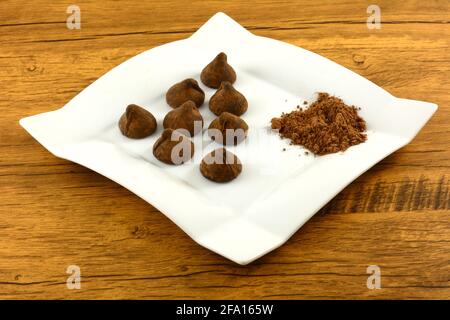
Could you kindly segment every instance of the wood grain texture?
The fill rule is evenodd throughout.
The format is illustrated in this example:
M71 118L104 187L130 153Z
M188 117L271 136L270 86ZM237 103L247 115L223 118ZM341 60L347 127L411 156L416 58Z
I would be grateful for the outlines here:
M149 298L292 298L421 299L450 298L450 76L450 4L448 0L375 1L382 9L382 30L368 30L366 7L374 1L191 1L187 4L175 1L76 1L81 10L82 30L68 30L65 25L67 1L32 1L5 0L0 2L0 79L1 83L0 168L0 298L16 299ZM440 109L412 143L382 161L346 188L292 237L285 245L248 266L239 266L199 246L153 207L113 182L85 168L53 156L17 125L19 118L59 108L85 87L113 67L148 48L187 37L217 11L224 11L255 34L275 38L306 48L344 65L398 96L438 103ZM379 265L382 273L382 290L369 290L366 286L368 265ZM81 290L68 290L66 269L71 263L81 267L82 285Z

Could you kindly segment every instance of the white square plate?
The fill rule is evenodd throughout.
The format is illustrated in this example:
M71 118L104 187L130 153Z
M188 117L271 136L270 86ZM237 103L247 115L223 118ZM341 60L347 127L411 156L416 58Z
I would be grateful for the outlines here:
M156 207L201 245L240 264L247 264L281 245L324 205L352 181L379 161L411 141L436 110L437 104L396 98L366 79L327 59L301 48L271 39L253 35L223 13L217 13L189 38L160 46L144 52L119 65L90 85L59 110L21 119L20 124L47 149L55 155L87 167L117 182ZM229 149L240 157L243 163L243 173L231 183L217 184L206 180L199 172L198 161L204 154L219 146L205 136L196 138L196 143L203 144L204 148L195 150L196 161L179 166L170 166L157 161L152 154L152 145L160 134L164 115L172 109L165 103L164 94L171 85L188 77L199 79L201 69L221 51L226 53L238 76L235 87L247 97L250 109L242 116L250 127L247 143ZM305 100L314 101L316 92L326 92L341 97L346 103L359 106L368 126L368 141L341 153L318 157L307 155L301 147L290 145L268 129L271 118L279 116L283 111L290 111ZM121 135L117 123L126 106L131 103L144 106L154 114L158 121L158 131L150 137L140 140L131 140ZM206 94L206 102L200 109L207 127L214 116L208 109L207 103L214 91L201 85Z

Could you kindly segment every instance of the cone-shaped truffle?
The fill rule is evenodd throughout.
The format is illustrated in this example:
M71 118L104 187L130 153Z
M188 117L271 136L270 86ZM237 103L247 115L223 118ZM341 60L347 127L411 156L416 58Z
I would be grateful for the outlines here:
M203 104L205 97L203 90L199 86L196 80L189 78L177 83L170 88L169 89L166 94L166 101L172 108L176 108L185 102L190 100L194 102L197 108Z
M216 92L211 98L209 102L209 107L212 112L218 116L223 112L228 112L233 114L239 116L246 112L248 107L248 103L245 97L238 91L234 88L230 82L222 82L219 89Z
M183 129L188 130L191 136L196 134L202 130L203 126L203 119L200 113L196 107L194 102L190 101L187 101L177 108L169 112L165 117L163 121L163 128L179 129Z
M235 115L227 112L223 112L219 117L212 121L208 129L208 133L212 139L219 143L226 145L236 145L241 142L246 138L248 127L247 123L242 119Z
M155 132L157 125L155 117L148 111L141 107L134 104L131 104L127 106L125 113L121 117L119 121L119 127L123 135L124 135L130 138L137 139L145 138Z
M192 158L194 153L194 145L190 139L186 136L172 129L165 129L162 134L160 138L156 141L153 147L153 153L156 158L161 161L168 164L178 165L182 164L186 162Z
M211 88L218 88L223 81L227 81L233 84L236 80L236 74L234 70L227 62L227 57L225 53L221 52L202 70L201 75L201 81L207 86Z
M200 165L200 170L203 176L212 181L217 182L226 182L230 181L234 179L241 173L242 169L242 165L240 161L237 156L223 148L219 148L206 155L203 159Z

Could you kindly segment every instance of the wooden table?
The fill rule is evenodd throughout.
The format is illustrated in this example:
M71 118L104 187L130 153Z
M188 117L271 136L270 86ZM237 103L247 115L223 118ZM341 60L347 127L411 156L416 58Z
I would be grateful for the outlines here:
M115 298L301 298L450 298L450 106L450 5L449 1L397 1L379 0L382 23L380 30L371 30L366 27L367 7L373 1L253 1L249 2L201 1L75 1L81 10L81 30L66 28L68 1L32 1L7 0L0 3L1 152L0 173L0 298ZM247 266L239 266L199 246L157 210L112 181L81 166L53 157L17 124L20 118L59 108L88 85L116 65L149 48L187 37L217 11L224 11L254 33L292 43L327 57L351 69L400 97L430 101L441 107L412 143L379 163L343 191L280 248ZM70 264L81 267L81 289L68 290L66 269ZM381 267L381 289L369 290L366 285L368 265Z

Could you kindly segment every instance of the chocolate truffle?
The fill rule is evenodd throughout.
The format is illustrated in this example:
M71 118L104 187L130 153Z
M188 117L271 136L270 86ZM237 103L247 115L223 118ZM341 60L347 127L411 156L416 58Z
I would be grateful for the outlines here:
M153 153L156 158L161 161L168 164L178 165L182 164L186 162L192 158L194 153L194 145L190 139L186 136L180 133L176 130L170 129L165 129L162 133L161 137L156 141L153 147Z
M225 53L221 52L202 70L201 75L201 81L207 86L211 88L218 88L223 81L227 81L233 84L236 80L236 74L234 70L227 62L227 56Z
M209 102L209 107L212 112L218 116L223 112L228 112L233 114L239 116L246 112L248 105L246 98L238 91L234 88L230 82L222 82L219 89L216 92L211 98Z
M203 119L200 113L196 107L194 101L187 101L180 106L173 110L168 113L165 117L163 121L163 128L180 129L184 129L188 131L191 136L195 135L202 130L203 126Z
M240 161L237 156L223 148L219 148L206 155L202 160L200 166L200 170L203 176L212 181L217 182L226 182L230 181L234 179L241 173L242 169L242 165Z
M190 100L194 102L197 108L203 104L205 97L203 90L199 86L196 80L189 78L177 83L170 88L169 89L166 94L166 101L172 108L176 108L185 102Z
M236 145L241 142L246 138L248 127L247 123L242 119L235 115L228 112L223 112L219 117L212 121L208 129L208 133L212 139L219 143L226 145Z
M127 106L125 113L121 117L119 121L119 127L123 135L135 139L139 139L144 138L154 133L157 127L157 123L155 118L150 112L139 106L134 104L131 104Z

